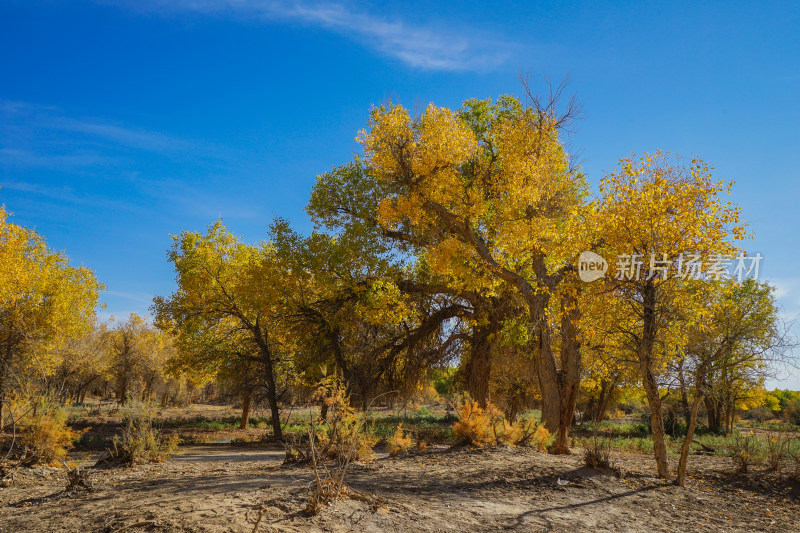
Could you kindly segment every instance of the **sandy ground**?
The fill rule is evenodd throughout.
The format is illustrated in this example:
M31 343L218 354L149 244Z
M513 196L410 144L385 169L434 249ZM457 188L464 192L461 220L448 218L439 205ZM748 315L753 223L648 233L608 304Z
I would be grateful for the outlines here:
M623 478L582 467L581 456L557 457L526 449L461 449L438 448L397 458L379 457L373 464L355 464L348 476L347 484L362 494L374 495L376 503L341 499L312 518L303 513L314 477L308 465L282 465L283 450L216 446L187 446L165 464L93 471L94 490L64 491L65 473L51 466L17 470L13 484L0 490L0 532L81 532L158 531L251 532L261 515L257 531L399 531L800 531L800 485L784 478L732 476L728 458L692 457L692 477L685 489L663 484L653 476L651 457L633 454L614 458L623 471Z

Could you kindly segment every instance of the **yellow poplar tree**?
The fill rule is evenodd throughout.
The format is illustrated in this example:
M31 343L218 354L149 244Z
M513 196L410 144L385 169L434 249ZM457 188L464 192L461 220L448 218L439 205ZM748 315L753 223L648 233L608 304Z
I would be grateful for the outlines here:
M52 374L59 364L57 348L70 339L78 337L90 330L94 321L99 292L103 287L88 268L71 266L66 255L49 249L44 239L34 231L9 222L8 213L0 206L0 430L3 426L3 408L11 385L10 380L12 371L25 367L43 377Z
M534 97L528 108L512 97L501 97L495 105L486 100L469 100L460 112L430 105L415 119L402 106L390 104L373 109L367 128L357 137L364 150L364 164L388 194L378 202L376 221L389 235L398 235L421 248L427 262L437 272L467 284L480 293L496 295L501 284L516 291L525 302L536 341L536 363L542 395L544 424L556 437L552 452L568 453L568 436L578 392L580 357L580 342L576 324L579 318L575 291L559 287L573 275L575 255L584 245L580 227L585 186L582 177L571 168L559 134L575 109L558 115L554 98L545 103ZM560 329L561 339L552 338L555 325Z
M687 167L680 158L659 152L621 160L618 170L602 179L593 217L597 237L605 243L602 252L612 264L606 282L610 288L609 297L619 299L629 314L619 315L619 332L627 337L639 367L640 378L648 401L655 456L659 476L670 477L658 376L664 373L670 360L678 355L676 347L685 346L687 320L698 305L696 286L708 277L722 274L708 271L712 264L720 265L725 258L732 258L737 250L732 242L745 237L744 228L739 222L739 209L720 195L729 192L732 183L714 179L708 166L696 159Z
M234 363L241 369L252 368L247 363L254 363L262 369L261 383L271 410L273 435L276 439L283 440L279 412L279 387L290 367L294 341L283 321L287 313L287 277L291 274L268 242L254 246L243 243L219 221L210 226L206 234L186 231L175 237L168 255L176 270L178 290L168 298L155 297L153 308L158 326L174 334L178 340L181 357L187 371L213 375Z

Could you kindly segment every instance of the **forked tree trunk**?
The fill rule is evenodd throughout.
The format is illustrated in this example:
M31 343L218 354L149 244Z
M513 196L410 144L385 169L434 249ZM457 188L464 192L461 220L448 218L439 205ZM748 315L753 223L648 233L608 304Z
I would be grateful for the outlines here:
M548 451L554 454L571 454L568 442L570 428L573 421L579 382L579 373L580 357L579 344L575 338L567 339L567 343L562 340L561 369L557 368L555 357L552 350L549 328L542 327L538 336L539 344L537 352L537 374L542 396L542 421L544 426L554 437L554 441Z
M721 419L721 407L718 401L713 398L706 396L704 404L705 402L709 430L715 433L720 433L722 428Z

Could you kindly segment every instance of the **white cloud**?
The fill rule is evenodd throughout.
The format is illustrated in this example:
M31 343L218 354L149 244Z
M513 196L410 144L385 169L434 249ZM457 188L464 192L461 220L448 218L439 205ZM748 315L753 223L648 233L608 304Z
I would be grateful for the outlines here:
M775 288L774 294L779 303L783 306L788 315L800 313L800 278L771 278L766 281Z
M327 2L292 2L268 0L146 0L135 2L125 1L127 5L139 11L181 12L198 13L211 16L236 17L252 20L295 22L320 27L353 39L388 56L393 57L412 67L427 70L462 71L487 71L509 59L510 44L475 37L475 29L463 29L459 32L434 26L418 26L399 20L390 20L355 9L341 3Z

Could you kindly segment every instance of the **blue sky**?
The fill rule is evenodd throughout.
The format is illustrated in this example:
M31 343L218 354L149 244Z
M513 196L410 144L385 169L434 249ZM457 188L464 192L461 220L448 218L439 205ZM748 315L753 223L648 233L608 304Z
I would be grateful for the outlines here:
M201 230L220 214L232 230L253 242L262 239L273 216L287 217L303 232L311 228L303 209L316 175L351 159L358 149L353 137L365 124L369 107L392 99L417 110L430 103L456 107L465 99L520 92L519 72L559 80L569 73L570 88L584 105L584 117L568 141L593 184L631 152L662 150L700 157L714 166L718 176L736 180L734 197L756 237L746 248L764 255L761 277L773 281L787 316L800 315L799 212L800 124L800 4L793 2L742 2L645 4L641 2L518 2L498 7L486 2L368 2L279 2L244 0L0 1L0 198L19 224L35 227L55 248L66 250L75 263L90 266L107 286L105 314L145 313L154 294L170 294L175 284L165 255L170 235L185 229ZM778 386L800 388L799 372Z

